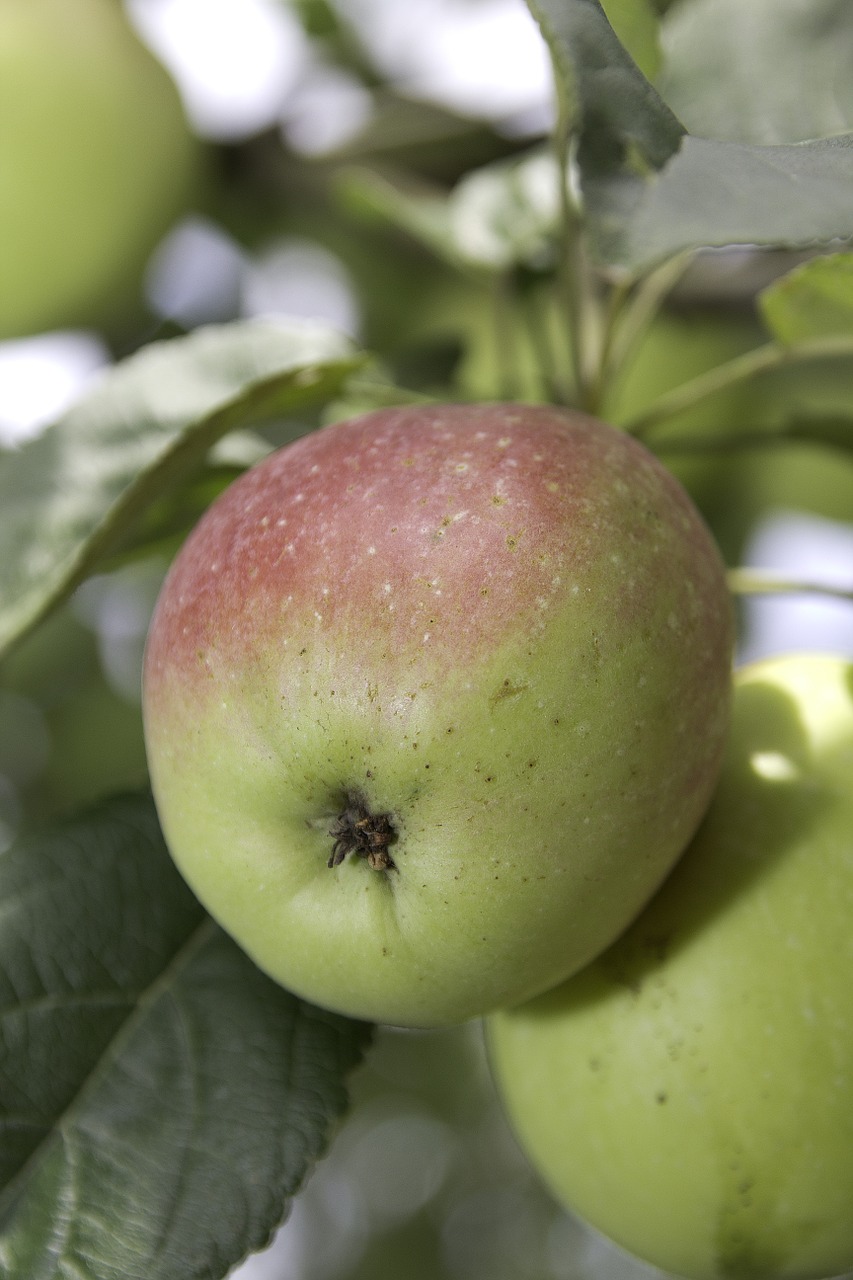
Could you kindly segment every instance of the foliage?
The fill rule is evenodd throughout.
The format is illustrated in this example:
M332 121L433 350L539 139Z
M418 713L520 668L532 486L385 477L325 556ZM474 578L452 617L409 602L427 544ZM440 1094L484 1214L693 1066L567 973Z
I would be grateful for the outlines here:
M427 398L557 400L603 415L640 437L685 480L734 566L758 501L750 469L757 454L782 470L800 447L844 477L853 434L853 103L824 89L853 57L853 26L844 0L733 0L710 40L708 0L684 0L677 6L572 0L528 0L554 63L556 118L551 136L522 137L404 96L373 57L341 4L294 4L318 50L369 94L374 110L359 135L311 160L271 133L208 149L212 179L206 212L251 256L279 237L310 238L344 262L362 317L358 343L320 322L239 319L198 327L126 316L107 337L122 358L60 419L35 440L0 452L0 871L3 888L0 977L5 992L0 1060L0 1272L6 1280L218 1277L269 1238L345 1109L345 1080L367 1044L367 1029L305 1006L269 984L205 916L171 868L146 793L114 797L129 775L144 787L137 709L106 678L85 620L86 604L141 564L155 577L202 509L230 479L272 447L355 410ZM93 734L75 708L78 693L92 709L95 685L109 728ZM86 783L53 791L51 777L91 754ZM798 67L807 54L808 92L790 96L784 67ZM733 590L785 586L733 571ZM119 718L133 744L127 768L112 734ZM68 755L52 762L36 741L42 732ZM805 500L819 511L831 485Z

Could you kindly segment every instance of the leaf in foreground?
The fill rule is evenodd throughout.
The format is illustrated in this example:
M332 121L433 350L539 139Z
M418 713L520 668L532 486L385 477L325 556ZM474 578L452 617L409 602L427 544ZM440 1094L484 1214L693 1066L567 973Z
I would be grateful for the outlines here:
M578 161L583 175L591 170L615 178L625 169L640 171L659 169L677 148L684 129L616 37L599 0L528 0L528 7L538 23L552 56L559 95L569 131L579 138Z
M584 193L599 254L607 262L642 271L686 249L737 244L805 247L853 237L853 133L827 139L776 146L756 146L687 136L680 149L660 172L645 179L614 182L607 175L584 186Z
M842 133L853 129L853 77L849 74L853 52L853 9L847 0L711 0L694 0L671 7L664 20L665 65L660 89L692 134L760 145L790 143Z
M344 337L320 325L280 320L260 320L198 330L189 337L151 344L104 375L87 395L41 436L17 450L0 453L0 654L66 596L105 555L115 549L152 502L199 465L207 451L227 432L281 414L297 413L336 394L347 373L364 361Z
M214 1280L267 1241L346 1105L344 1079L366 1046L367 1028L304 1004L265 977L206 916L170 862L149 797L125 797L8 849L0 858L0 987L2 994L0 1066L0 1272L5 1280Z

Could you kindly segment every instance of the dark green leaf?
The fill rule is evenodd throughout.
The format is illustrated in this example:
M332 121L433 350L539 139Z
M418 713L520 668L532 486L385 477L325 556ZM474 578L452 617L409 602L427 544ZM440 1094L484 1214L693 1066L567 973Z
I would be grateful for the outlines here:
M745 243L798 248L853 237L853 134L833 138L784 146L755 146L685 137L678 152L660 173L647 181L602 179L585 187L596 242L603 260L639 271L684 249Z
M367 1028L305 1005L266 978L203 912L174 869L161 838L151 799L133 796L112 802L49 833L23 840L0 856L2 1037L0 1046L0 1273L8 1280L214 1280L267 1241L345 1106L344 1078L366 1044Z
M335 394L346 373L362 361L345 338L319 325L269 320L200 329L189 337L150 345L102 377L96 387L46 433L18 450L0 454L0 653L73 589L101 558L123 540L147 506L200 463L208 449L227 432L279 414L296 413Z
M528 0L528 5L550 49L564 115L573 134L579 139L578 158L583 183L591 174L615 176L625 171L641 173L659 169L676 150L684 130L617 38L598 0Z
M760 295L759 302L763 318L775 337L787 345L806 339L838 335L853 335L853 253L840 253L818 257L801 265L764 290Z

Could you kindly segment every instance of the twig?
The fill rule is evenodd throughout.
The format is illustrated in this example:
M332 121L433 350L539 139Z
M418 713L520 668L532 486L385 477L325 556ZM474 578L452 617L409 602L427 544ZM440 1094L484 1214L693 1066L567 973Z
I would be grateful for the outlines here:
M737 595L767 595L790 594L824 595L843 601L853 603L853 587L842 587L801 580L793 580L770 571L746 567L728 569L727 580L730 591Z

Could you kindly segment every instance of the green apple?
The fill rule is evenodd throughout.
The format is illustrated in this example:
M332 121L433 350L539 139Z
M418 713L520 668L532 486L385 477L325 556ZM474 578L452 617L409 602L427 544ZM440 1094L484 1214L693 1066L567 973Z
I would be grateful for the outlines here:
M374 412L304 437L248 472L217 500L185 543L164 585L148 638L144 676L144 717L151 777L167 840L182 872L208 908L267 972L305 998L358 1017L411 1026L457 1022L546 989L589 960L625 927L680 855L707 807L720 765L730 702L732 614L717 548L682 488L640 444L595 420L544 406L439 404Z
M152 248L186 203L197 176L198 147L189 130L177 91L164 69L136 37L118 0L1 0L0 17L0 339L51 328L96 322L137 280Z
M718 791L700 831L665 884L628 931L589 967L556 990L489 1021L490 1051L497 1083L522 1144L560 1200L621 1246L665 1270L698 1280L803 1280L853 1271L853 666L836 657L811 655L768 660L737 673L731 740Z

